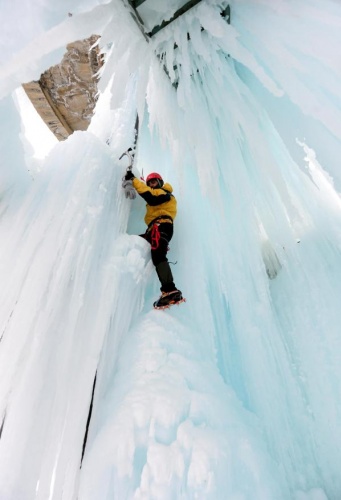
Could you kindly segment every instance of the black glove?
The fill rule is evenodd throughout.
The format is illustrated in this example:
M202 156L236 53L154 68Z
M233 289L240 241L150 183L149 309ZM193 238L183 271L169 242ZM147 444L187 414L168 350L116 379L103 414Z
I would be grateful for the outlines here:
M135 177L131 170L128 170L125 176L125 180L128 180L126 181L134 179Z

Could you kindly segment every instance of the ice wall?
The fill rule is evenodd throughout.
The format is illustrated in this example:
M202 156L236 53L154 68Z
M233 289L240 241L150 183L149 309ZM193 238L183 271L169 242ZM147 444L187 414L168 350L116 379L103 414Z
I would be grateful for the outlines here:
M1 72L3 96L9 94L21 74L30 75L33 68L15 64L29 53L38 70L43 60L73 34L99 29L107 62L101 74L101 94L90 132L76 134L53 150L42 170L13 198L3 193L1 227L3 245L1 255L2 296L1 385L0 496L7 499L205 498L217 500L229 498L319 500L340 498L340 334L340 211L338 158L340 93L336 84L339 77L341 7L334 1L298 3L232 0L230 25L219 14L228 3L206 0L147 43L121 1L98 6L86 4L80 13L41 34L44 47L23 43L13 62ZM117 158L132 142L136 109L141 121L135 174L158 170L173 185L180 206L170 253L176 282L187 298L187 304L164 313L149 310L159 290L146 243L135 235L143 231L143 202L125 200L120 185L125 166ZM95 374L96 381L89 432L81 468L85 430ZM1 145L7 155L14 154L10 142ZM41 5L42 20L50 10ZM8 163L2 170L8 177L10 170Z

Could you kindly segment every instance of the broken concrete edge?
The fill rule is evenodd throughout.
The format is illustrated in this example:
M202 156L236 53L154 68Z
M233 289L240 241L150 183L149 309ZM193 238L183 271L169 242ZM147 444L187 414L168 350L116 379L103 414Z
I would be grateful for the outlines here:
M45 93L38 80L22 85L22 86L34 107L44 122L59 141L65 140L73 131L72 131L54 105L47 92Z
M87 39L69 44L61 62L45 71L37 81L21 84L34 107L44 122L59 141L64 140L76 130L86 130L89 126L98 95L97 85L99 68L103 65L103 59L100 53L97 42L99 36L93 35Z

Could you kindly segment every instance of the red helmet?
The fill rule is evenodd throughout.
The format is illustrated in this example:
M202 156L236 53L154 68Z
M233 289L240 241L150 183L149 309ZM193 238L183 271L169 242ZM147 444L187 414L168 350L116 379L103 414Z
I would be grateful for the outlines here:
M146 179L147 186L150 181L155 179L159 181L158 182L159 187L162 187L164 183L162 178L160 174L153 172L148 175Z

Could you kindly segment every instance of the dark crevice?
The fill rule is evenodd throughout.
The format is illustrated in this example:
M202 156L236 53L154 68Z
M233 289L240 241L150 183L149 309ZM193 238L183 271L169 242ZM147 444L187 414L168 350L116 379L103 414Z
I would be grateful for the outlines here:
M164 21L159 25L154 27L151 32L148 33L148 36L151 37L153 36L178 18L184 14L189 10L202 1L200 0L190 0L184 5L174 13L173 17L166 21Z
M177 19L199 3L202 0L191 0L182 7L177 11L175 13L171 19L162 22L159 26L155 26L148 34L150 38ZM221 15L224 19L227 18L227 23L230 24L230 5L226 5L228 6L221 12ZM189 33L187 35L188 41L190 38ZM202 32L204 29L202 27Z
M96 383L97 375L97 370L96 372L93 384L91 400L89 410L86 426L86 428L83 443L82 454L80 468L82 467L82 463L84 456L88 437L88 433L92 414L94 396Z
M134 7L135 9L144 3L147 0L133 0Z
M0 439L1 439L4 427L6 416L6 411L5 411L3 419L1 424L0 431Z

